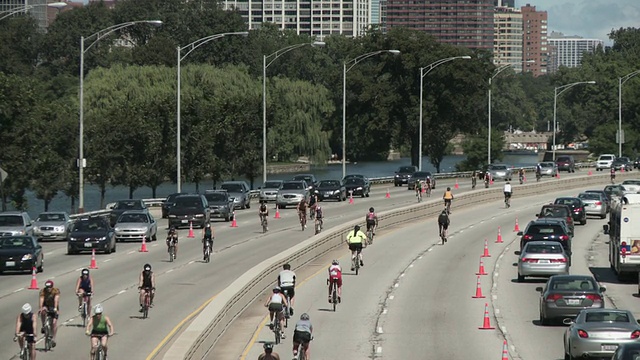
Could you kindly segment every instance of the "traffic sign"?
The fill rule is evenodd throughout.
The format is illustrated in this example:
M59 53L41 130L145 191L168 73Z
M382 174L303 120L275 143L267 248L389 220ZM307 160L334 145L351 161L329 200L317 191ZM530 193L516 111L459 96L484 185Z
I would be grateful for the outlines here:
M1 168L0 169L0 183L4 181L8 177L8 173Z

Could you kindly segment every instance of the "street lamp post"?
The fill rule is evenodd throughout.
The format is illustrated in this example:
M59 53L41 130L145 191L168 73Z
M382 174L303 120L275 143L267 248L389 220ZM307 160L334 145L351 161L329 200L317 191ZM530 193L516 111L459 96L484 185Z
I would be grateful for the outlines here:
M400 50L391 49L383 50L370 52L359 56L353 59L343 62L343 98L342 111L343 115L342 124L342 177L344 178L346 175L346 76L347 72L353 68L357 64L361 61L372 56L384 53L390 53L396 55L400 54ZM346 65L350 65L348 69Z
M212 35L201 38L189 44L182 47L178 46L177 49L177 117L176 158L177 164L176 168L177 180L177 192L181 193L181 61L193 51L202 45L214 40L227 36L238 35L247 36L248 32L230 32ZM181 55L182 50L186 50L189 50L183 55Z
M83 100L84 102L84 54L96 43L108 35L118 30L141 23L156 25L161 25L163 21L157 20L144 20L140 21L134 21L117 24L101 30L87 37L81 37L80 42L80 67L79 108L79 157L77 161L77 165L79 168L79 197L78 212L80 213L84 212L84 168L86 165L86 159L84 159L83 137L84 127ZM95 37L95 40L85 48L85 40L88 40Z
M279 57L292 50L308 45L316 47L321 47L325 46L325 43L320 41L316 41L311 43L302 43L289 46L281 49L269 55L264 55L263 58L263 125L263 182L267 182L267 127L266 104L266 69ZM270 59L268 63L268 59Z
M447 62L452 61L458 59L471 59L471 56L455 56L457 57L452 57L441 59L425 67L420 67L420 88L419 111L419 146L418 163L418 167L421 172L422 169L422 162L423 128L423 80L426 75L432 70L436 67Z
M556 120L557 110L557 97L566 91L575 86L583 84L595 84L595 81L583 81L581 82L577 82L561 86L554 89L554 102L553 125L553 144L552 149L553 159L554 163L556 159L556 134L557 124Z
M626 81L639 74L640 74L640 69L630 73L624 76L619 78L619 120L618 135L619 153L619 157L623 156L622 155L622 145L624 140L622 126L622 86Z
M2 20L16 14L30 10L35 7L39 7L44 6L53 8L60 9L68 5L64 2L53 2L55 3L41 4L25 5L21 6L8 10L0 12L0 15L4 14L6 15L0 16L0 20Z

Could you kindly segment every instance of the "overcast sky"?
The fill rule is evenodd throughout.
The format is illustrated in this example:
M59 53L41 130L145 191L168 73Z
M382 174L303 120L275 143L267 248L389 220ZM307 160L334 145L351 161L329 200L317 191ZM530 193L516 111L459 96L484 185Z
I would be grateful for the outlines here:
M640 28L640 0L516 0L516 8L528 4L539 10L548 11L549 34L553 31L561 32L567 35L576 35L588 38L594 38L604 40L607 45L613 44L608 36L612 29L618 29L622 27L631 27Z

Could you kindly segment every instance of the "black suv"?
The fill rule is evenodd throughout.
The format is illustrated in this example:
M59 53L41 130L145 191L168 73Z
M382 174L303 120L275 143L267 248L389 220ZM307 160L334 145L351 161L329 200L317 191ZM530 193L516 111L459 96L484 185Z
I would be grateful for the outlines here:
M230 221L232 211L233 207L233 202L226 190L206 190L204 195L208 203L211 218L223 218L226 222Z
M587 217L585 209L585 205L580 198L570 197L561 197L555 199L554 204L561 204L568 205L571 209L574 222L578 222L582 225L585 225L587 222Z
M574 156L558 156L556 159L556 164L558 171L567 171L571 173L575 173L575 161L573 157Z
M531 241L556 241L562 244L563 247L569 256L571 256L571 244L572 236L570 231L568 228L564 219L548 218L543 218L529 222L525 230L517 233L518 236L521 236L520 245L520 250L523 250L525 244Z
M419 170L416 166L402 166L395 172L394 181L394 186L401 186L404 184L409 184L413 174Z
M173 203L176 197L180 195L186 194L188 193L173 193L168 196L162 204L161 206L162 212L162 218L167 218L169 209L173 206Z
M169 210L168 215L168 219L169 227L173 227L177 228L182 227L189 227L191 223L194 227L198 226L202 228L210 221L210 210L206 198L200 194L190 194L186 195L180 195L175 198L173 205Z
M116 242L115 233L108 220L102 217L93 216L93 217L80 218L73 223L69 237L67 250L67 254L75 254L84 251L102 251L106 254L116 251Z

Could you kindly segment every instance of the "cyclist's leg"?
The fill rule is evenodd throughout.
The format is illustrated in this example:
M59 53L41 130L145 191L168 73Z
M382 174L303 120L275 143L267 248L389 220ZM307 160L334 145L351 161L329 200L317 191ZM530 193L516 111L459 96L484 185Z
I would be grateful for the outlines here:
M153 305L154 304L155 290L151 289L149 290L150 294L149 292L150 298L150 305Z
M146 289L144 287L140 289L139 296L139 300L140 308L142 309L144 302L144 298L146 293Z
M100 340L102 344L103 349L105 358L107 358L108 346L107 347L108 336L104 335L106 336L102 336Z
M358 258L362 267L363 264L363 253L362 248L361 246L358 250Z
M27 341L28 349L30 353L31 359L34 360L36 357L36 352L37 354L36 347L36 338L35 334L26 334L25 337L24 341Z
M77 293L78 299L78 308L80 312L82 305L82 304L84 297L84 293L85 293L84 289L80 288L79 288Z
M94 358L97 351L99 339L97 336L93 335L91 337L91 345L90 354L92 360Z
M52 330L53 339L56 339L57 329L58 316L57 312L51 315L52 325ZM55 341L52 343L55 344Z
M300 345L300 343L296 341L297 339L296 332L294 331L293 349L293 354L294 358L296 358L298 353L298 348Z

